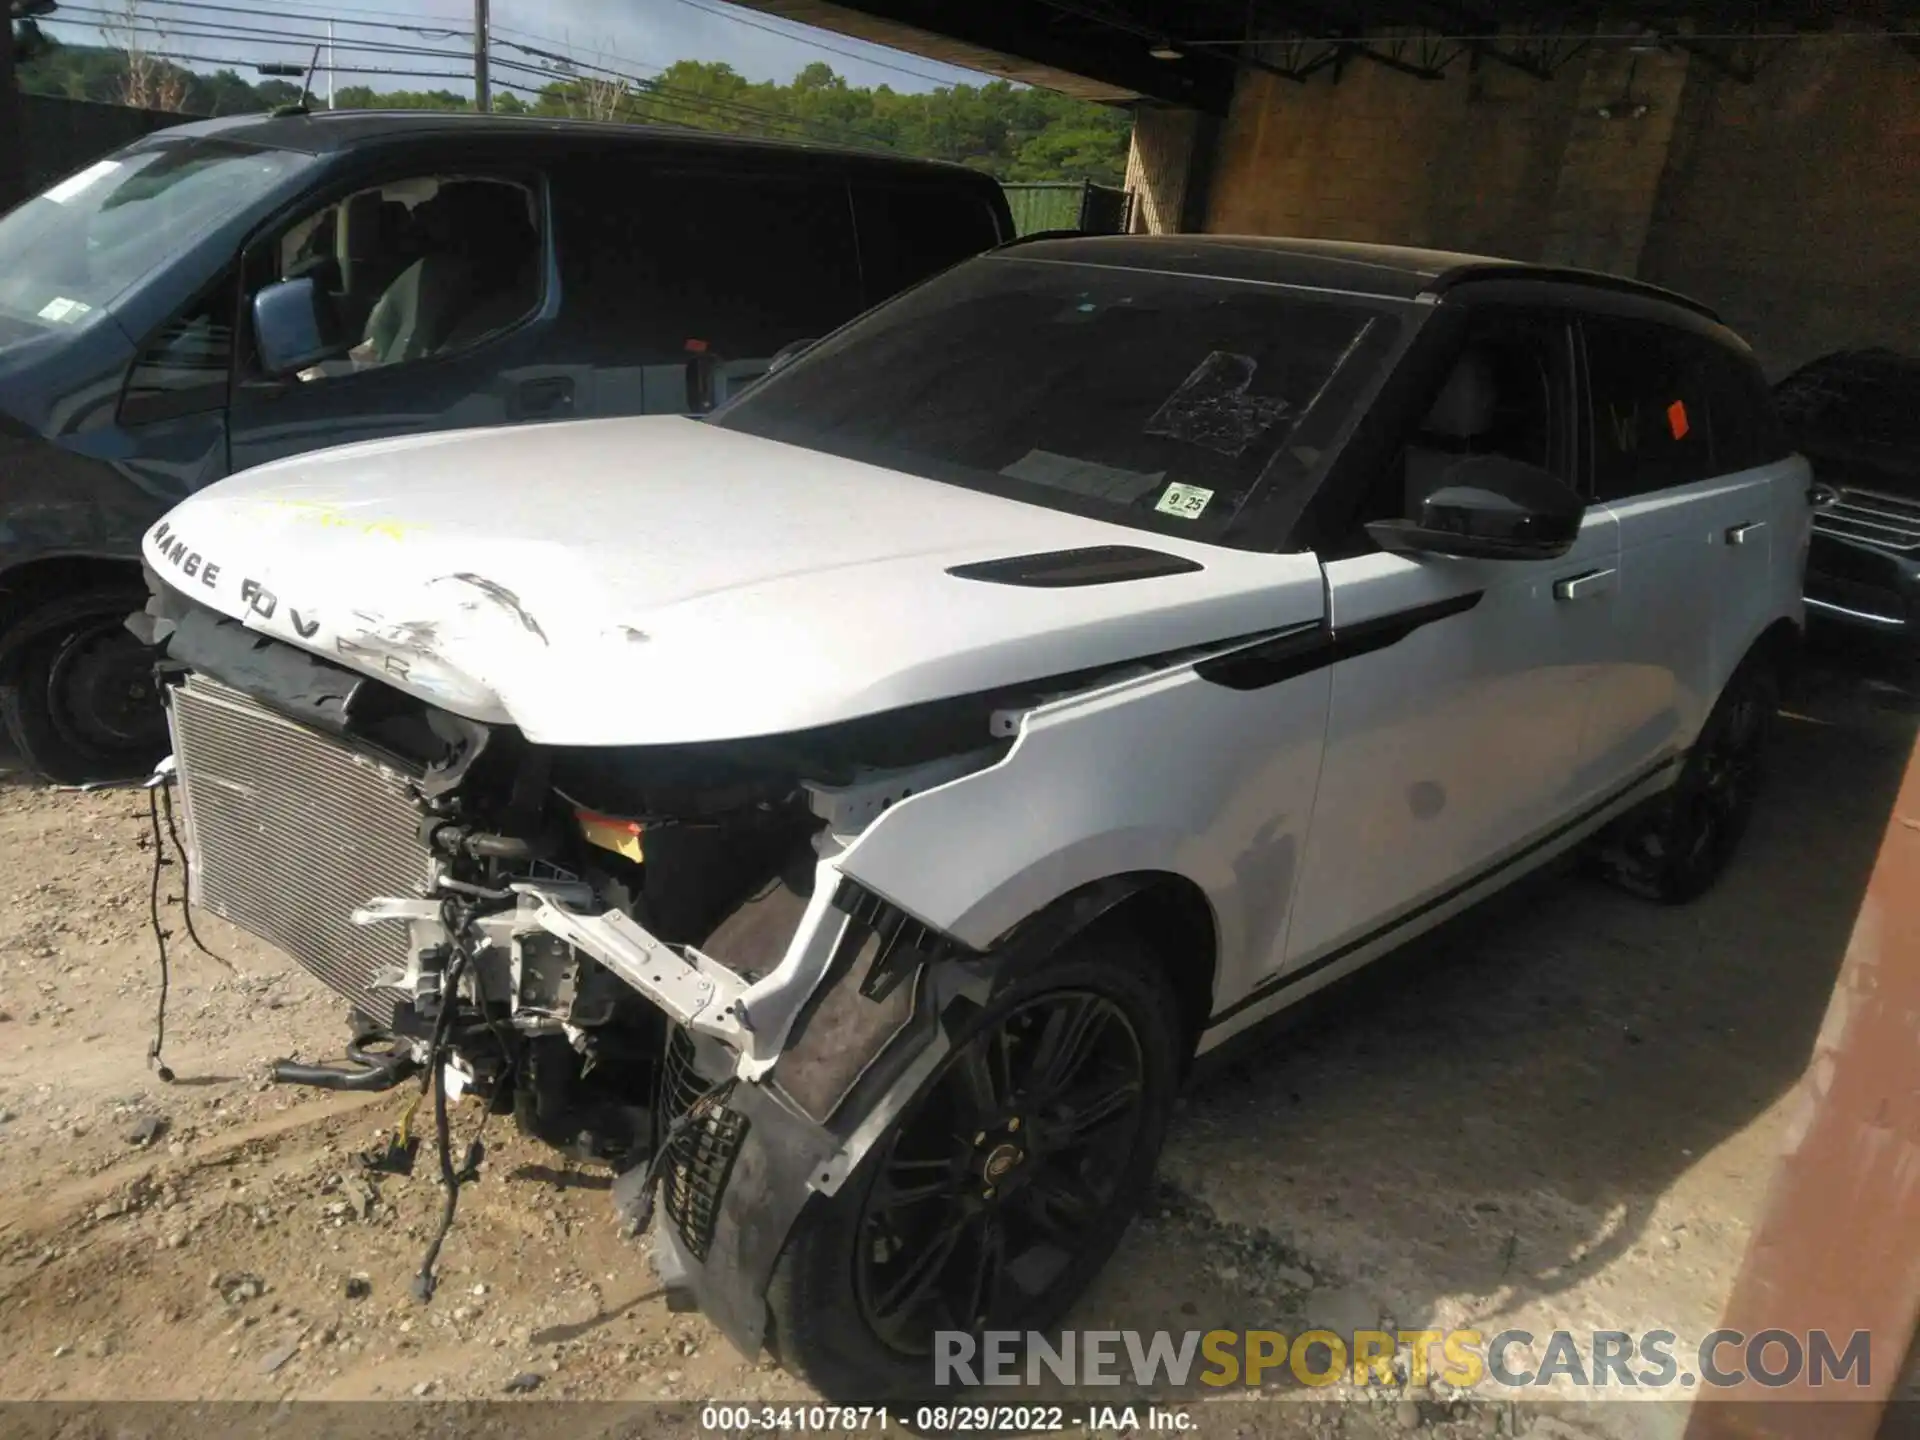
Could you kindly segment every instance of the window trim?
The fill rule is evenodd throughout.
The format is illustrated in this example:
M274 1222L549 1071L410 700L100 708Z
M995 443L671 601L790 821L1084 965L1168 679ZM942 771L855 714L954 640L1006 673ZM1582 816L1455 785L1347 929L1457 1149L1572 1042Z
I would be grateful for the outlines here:
M235 260L149 331L135 347L123 373L115 407L115 423L124 426L139 426L228 408L238 373L242 319L241 265ZM228 290L232 329L225 378L217 384L176 391L161 391L135 398L132 392L131 380L163 335L186 315L224 289Z

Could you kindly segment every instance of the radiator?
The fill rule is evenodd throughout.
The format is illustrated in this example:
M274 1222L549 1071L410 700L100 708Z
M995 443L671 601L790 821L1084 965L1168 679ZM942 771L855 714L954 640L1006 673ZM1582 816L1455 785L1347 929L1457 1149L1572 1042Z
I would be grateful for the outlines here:
M371 988L374 973L406 963L406 926L354 926L351 912L372 897L419 895L430 881L430 856L418 833L420 813L409 795L407 770L365 757L332 737L294 722L201 675L171 689L170 720L180 780L193 902L283 950L311 973L380 1022L390 1022L399 995Z

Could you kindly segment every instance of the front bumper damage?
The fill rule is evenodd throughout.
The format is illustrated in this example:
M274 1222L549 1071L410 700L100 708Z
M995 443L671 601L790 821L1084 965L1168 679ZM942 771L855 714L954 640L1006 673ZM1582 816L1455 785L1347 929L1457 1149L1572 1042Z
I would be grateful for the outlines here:
M519 884L514 908L475 922L486 941L477 949L476 989L507 998L527 1023L571 1025L539 980L542 939L549 936L589 956L660 1009L684 1032L680 1056L688 1074L668 1101L667 1121L683 1115L691 1095L724 1095L719 1106L672 1141L663 1183L663 1217L653 1226L653 1263L663 1285L695 1303L744 1355L756 1356L765 1342L767 1287L787 1236L813 1196L835 1194L949 1049L942 1016L985 1003L1003 960L959 951L825 865L788 957L764 982L753 984L698 950L682 955L618 911L590 912L579 888ZM418 961L450 943L435 901L384 896L356 911L356 924L405 923L416 955L415 972L382 975L382 984L410 993L420 979Z
M979 954L909 916L844 873L837 860L894 801L991 765L997 750L971 751L827 782L800 781L808 835L785 880L733 908L699 943L665 938L576 856L529 860L499 835L480 833L485 814L447 815L443 797L459 793L471 755L449 768L409 764L358 735L372 713L363 687L325 664L221 626L192 631L192 671L168 685L193 901L276 943L355 1004L364 1021L390 1039L389 1070L348 1088L383 1088L441 1057L438 1079L451 1099L471 1086L496 1099L516 1064L457 1041L436 1052L436 1022L451 1011L483 1047L505 1031L523 1070L596 1066L622 1011L655 1017L667 1038L634 1147L614 1156L616 1203L643 1166L658 1172L660 1195L652 1252L663 1283L695 1302L745 1355L757 1354L766 1338L766 1289L789 1233L813 1197L837 1193L942 1056L955 1005L981 1004L1005 957ZM287 1064L283 1078L316 1085L351 1073ZM519 855L484 872L472 855ZM244 667L225 648L229 634L246 645ZM540 1137L565 1144L572 1122Z

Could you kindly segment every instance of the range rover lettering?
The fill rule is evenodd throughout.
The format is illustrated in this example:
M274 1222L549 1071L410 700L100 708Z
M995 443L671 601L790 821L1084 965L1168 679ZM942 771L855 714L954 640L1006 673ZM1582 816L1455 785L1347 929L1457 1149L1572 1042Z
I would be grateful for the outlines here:
M1770 714L1800 633L1809 474L1785 449L1751 354L1702 307L1637 283L1452 255L1327 243L1121 237L1034 239L976 257L837 331L704 420L660 416L369 443L275 463L210 486L147 533L153 600L134 621L162 650L196 900L283 947L357 1007L357 1060L287 1067L286 1078L365 1089L434 1077L440 1096L474 1087L546 1140L606 1161L635 1219L659 1196L654 1263L749 1354L768 1346L832 1398L908 1395L925 1383L936 1330L1041 1329L1058 1320L1114 1248L1150 1175L1189 1061L1555 857L1587 845L1622 884L1669 903L1697 896L1730 860L1753 806Z

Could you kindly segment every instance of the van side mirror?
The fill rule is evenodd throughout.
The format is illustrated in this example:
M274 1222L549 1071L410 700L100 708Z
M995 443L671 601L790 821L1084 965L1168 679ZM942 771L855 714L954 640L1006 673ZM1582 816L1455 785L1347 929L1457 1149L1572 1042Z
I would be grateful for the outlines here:
M344 335L330 297L318 287L314 276L306 275L268 285L254 295L252 309L255 344L262 371L279 379L344 353L352 344Z
M1565 554L1579 534L1586 506L1576 492L1561 479L1540 467L1499 455L1467 456L1443 472L1439 486L1426 497L1416 519L1377 521L1365 526L1369 534L1382 548L1395 553L1424 553L1479 559L1550 559Z

